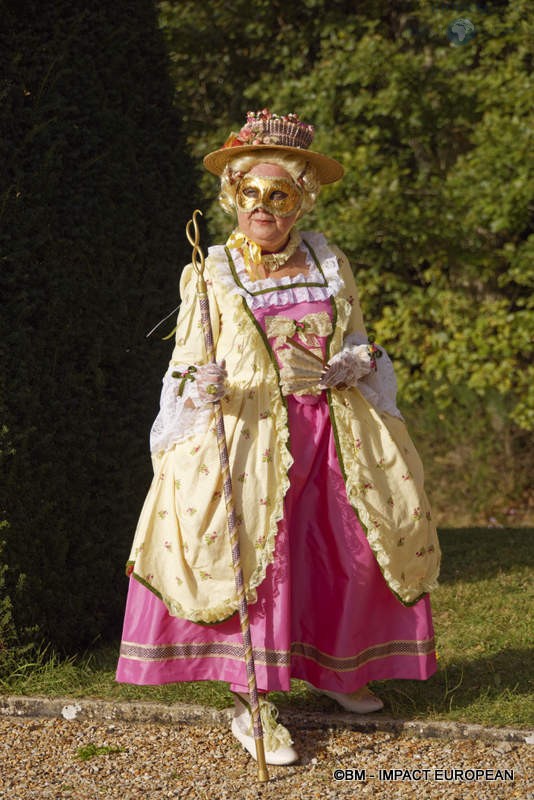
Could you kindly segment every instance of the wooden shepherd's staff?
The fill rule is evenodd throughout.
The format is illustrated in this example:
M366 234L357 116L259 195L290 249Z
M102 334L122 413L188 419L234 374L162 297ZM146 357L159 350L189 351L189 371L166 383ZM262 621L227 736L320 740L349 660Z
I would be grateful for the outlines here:
M244 658L246 668L258 768L258 781L267 782L269 777L265 760L263 733L258 695L247 600L245 593L243 572L241 564L239 540L236 523L228 454L221 403L220 400L213 403L220 463L222 474L229 536L232 552L232 558L244 651ZM186 226L186 235L193 248L192 263L197 275L196 289L199 303L207 360L211 363L216 363L206 283L204 276L204 255L199 243L200 235L196 216L203 213L197 209ZM194 238L191 230L192 226L194 230Z

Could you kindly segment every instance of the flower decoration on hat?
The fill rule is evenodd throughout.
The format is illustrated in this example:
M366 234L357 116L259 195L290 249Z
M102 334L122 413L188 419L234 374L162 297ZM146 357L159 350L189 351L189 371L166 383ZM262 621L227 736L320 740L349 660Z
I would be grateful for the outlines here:
M232 132L222 147L231 147L247 145L273 145L306 148L312 143L314 132L314 126L301 121L297 114L291 113L284 115L273 114L269 109L265 108L256 112L251 111L247 112L247 121L238 133Z
M228 163L243 155L253 154L263 150L282 152L303 157L307 164L314 168L321 184L333 183L343 177L344 169L338 161L320 153L309 149L314 137L314 126L302 121L296 113L281 115L273 113L266 107L259 111L248 111L245 123L238 132L232 131L221 148L206 155L203 160L204 166L214 174L220 176Z

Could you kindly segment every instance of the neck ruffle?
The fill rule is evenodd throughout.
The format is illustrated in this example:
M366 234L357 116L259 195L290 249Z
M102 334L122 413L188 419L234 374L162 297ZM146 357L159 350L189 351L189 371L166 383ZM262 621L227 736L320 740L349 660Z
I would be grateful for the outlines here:
M235 266L237 281L232 273L224 246L216 246L209 248L208 255L217 278L229 293L241 295L251 309L277 305L287 305L303 302L311 302L337 296L344 286L340 273L338 261L322 233L311 232L301 232L302 243L299 248L304 252L309 271L305 277L301 275L280 278L272 276L253 281L248 274L244 260L239 249L231 249L231 255ZM322 269L318 269L306 243L313 249Z

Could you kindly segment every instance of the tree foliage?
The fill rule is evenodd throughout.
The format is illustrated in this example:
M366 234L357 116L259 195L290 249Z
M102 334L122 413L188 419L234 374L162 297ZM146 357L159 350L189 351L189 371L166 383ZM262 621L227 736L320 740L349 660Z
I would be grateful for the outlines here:
M151 477L146 435L156 411L160 380L168 357L167 348L145 340L146 331L177 303L178 265L187 259L183 226L190 212L191 182L180 139L180 121L172 106L173 90L168 78L166 55L153 4L148 0L127 6L95 0L82 4L63 0L44 6L31 0L3 4L0 51L3 67L0 155L4 166L0 202L3 313L0 341L3 417L9 432L9 447L3 457L2 512L7 522L4 558L8 566L3 591L11 600L14 622L18 631L38 624L39 635L70 651L119 630L124 598L123 570L140 506Z
M314 146L340 159L347 171L343 182L323 194L312 222L329 235L350 254L362 291L367 313L384 344L391 349L398 362L404 399L415 402L431 397L442 409L469 396L494 405L505 418L528 430L534 427L533 380L526 358L533 332L530 299L533 278L531 217L532 199L532 31L525 0L511 3L339 2L312 0L294 6L281 2L259 2L227 4L213 0L203 4L160 2L160 19L171 47L174 79L188 126L192 149L199 156L222 143L229 129L241 125L247 109L268 106L280 112L294 110L317 125ZM463 14L474 22L478 35L465 46L453 46L446 37L449 23ZM217 210L211 209L212 229L220 237L228 226ZM213 180L206 179L203 186L213 194Z
M303 0L298 5L279 0L163 0L156 5L169 52L171 72L151 0L134 2L3 0L0 27L0 154L3 166L0 189L1 281L6 302L0 333L0 409L7 428L2 435L2 536L6 541L0 566L0 616L8 638L37 624L41 635L70 650L118 631L123 600L121 571L150 473L145 443L169 349L144 341L147 330L176 304L179 267L189 259L182 228L196 203L193 187L198 182L207 201L210 236L224 239L231 225L216 205L217 181L202 171L201 158L241 125L248 109L295 111L316 125L315 147L338 158L347 169L343 182L325 189L306 226L322 230L347 252L354 266L368 323L395 358L405 407L425 433L423 447L452 487L444 503L463 493L476 511L478 484L510 497L528 481L526 433L534 427L534 384L531 367L533 254L532 211L532 27L526 0L479 3L418 0ZM470 17L478 33L462 47L448 42L447 26L458 16ZM491 472L488 454L498 451L504 457Z
M174 81L187 124L189 144L199 166L203 154L220 146L231 129L238 130L247 110L268 107L279 113L294 111L317 126L313 147L340 159L347 171L343 181L324 190L315 211L302 224L324 231L349 254L361 292L366 319L395 359L404 407L422 421L421 408L437 429L431 447L459 450L466 436L479 460L495 456L493 476L486 476L488 492L517 497L528 483L528 432L534 428L534 377L531 357L533 260L532 203L532 24L526 0L491 3L363 0L359 2L308 0L294 6L282 0L226 3L213 0L203 3L160 1L160 22L169 43ZM231 224L217 207L215 180L199 172L213 238L224 239ZM459 17L467 17L475 24L476 36L462 47L449 41L447 27ZM463 459L463 481L468 493L479 492L472 461ZM429 423L422 426L428 438ZM443 421L450 416L452 429Z

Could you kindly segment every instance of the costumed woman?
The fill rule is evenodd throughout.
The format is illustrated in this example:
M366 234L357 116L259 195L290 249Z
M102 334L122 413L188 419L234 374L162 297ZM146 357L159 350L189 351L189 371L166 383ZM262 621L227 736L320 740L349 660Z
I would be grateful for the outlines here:
M206 363L193 266L183 269L174 353L163 381L160 411L151 432L154 478L139 520L128 566L130 580L117 680L138 685L215 679L228 682L236 697L232 733L255 756L237 603L212 408L213 400L222 400L251 629L267 764L293 763L298 757L288 730L276 721L276 709L264 698L268 691L290 691L290 678L302 679L349 711L365 713L382 709L382 701L369 690L367 682L394 678L427 679L436 669L429 591L436 585L440 553L423 484L422 466L396 406L396 381L388 354L367 340L354 277L346 256L320 233L298 231L294 224L313 206L321 186L341 179L344 169L333 159L309 149L314 130L295 115L278 116L266 110L249 114L242 130L203 160L207 169L221 178L221 205L237 215L237 225L224 246L210 247L205 267L217 364Z

